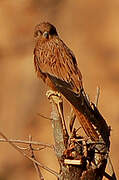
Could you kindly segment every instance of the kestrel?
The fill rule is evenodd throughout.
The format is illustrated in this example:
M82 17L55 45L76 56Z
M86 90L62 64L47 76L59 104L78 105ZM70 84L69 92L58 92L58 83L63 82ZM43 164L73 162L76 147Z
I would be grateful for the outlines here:
M78 67L76 59L73 53L59 37L56 28L51 24L47 22L43 22L35 26L35 28L34 37L36 42L34 50L34 61L35 69L37 73L37 76L43 80L52 90L56 90L54 85L50 80L47 75L47 73L52 75L60 79L65 81L70 84L71 88L74 92L79 93L83 88L82 80L82 76L80 71ZM84 130L88 136L96 136L92 139L96 139L97 137L94 129L90 122L89 122L83 118L82 117L80 113L78 113L80 124L81 124ZM83 122L83 121L87 121L88 122Z

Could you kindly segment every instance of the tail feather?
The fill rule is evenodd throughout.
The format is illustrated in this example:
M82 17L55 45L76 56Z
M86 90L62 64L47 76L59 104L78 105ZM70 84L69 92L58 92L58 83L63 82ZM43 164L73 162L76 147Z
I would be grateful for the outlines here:
M99 139L99 135L98 134L91 123L86 117L87 116L85 116L80 112L76 109L74 107L74 111L76 114L76 116L79 121L79 122L81 125L83 129L87 135L87 136L91 138L91 140L96 141L100 140Z

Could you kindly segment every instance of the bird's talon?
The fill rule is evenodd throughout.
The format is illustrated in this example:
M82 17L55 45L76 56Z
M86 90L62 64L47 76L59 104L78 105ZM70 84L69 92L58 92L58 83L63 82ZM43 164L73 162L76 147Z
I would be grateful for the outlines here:
M61 94L59 92L51 90L49 90L46 92L46 96L47 96L49 100L51 96L56 96L60 98L61 96Z

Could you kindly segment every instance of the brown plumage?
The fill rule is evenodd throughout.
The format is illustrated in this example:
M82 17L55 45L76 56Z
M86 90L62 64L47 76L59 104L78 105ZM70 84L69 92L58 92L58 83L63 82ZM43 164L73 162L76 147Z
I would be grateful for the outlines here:
M43 22L35 27L34 37L36 42L36 44L34 50L34 61L35 69L37 73L37 76L43 80L51 89L56 90L54 85L50 80L47 75L47 73L48 73L61 79L69 83L70 83L72 90L78 93L82 88L83 90L82 80L82 76L77 64L75 57L73 53L65 44L59 37L55 27L49 23L47 22ZM95 139L97 138L97 134L95 134L95 131L93 127L90 122L88 122L83 115L81 119L81 113L79 112L77 113L76 113L78 120L79 118L80 123L88 136L93 136L95 137L91 139ZM90 131L87 130L90 129Z

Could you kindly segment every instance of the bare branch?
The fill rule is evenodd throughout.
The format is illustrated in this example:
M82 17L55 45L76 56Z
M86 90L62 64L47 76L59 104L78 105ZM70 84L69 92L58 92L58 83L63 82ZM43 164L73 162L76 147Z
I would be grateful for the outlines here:
M61 122L65 119L62 119L62 114L61 116L62 111L59 110L60 106L59 107L59 103L62 103L61 99L59 99L61 98L57 96L59 95L55 95L53 91L49 91L48 90L47 95L52 105L52 109L51 116L53 120L52 121L53 132L55 143L55 151L58 159L60 159L65 149L65 134L63 130L63 125L62 123L64 122Z
M38 165L38 163L37 165L34 161L33 163L35 168L38 176L38 179L43 180L44 180L44 178ZM29 145L31 152L31 156L35 161L36 159L33 151L32 144L29 144ZM29 137L29 141L32 141L32 136L30 135Z
M50 118L49 118L39 113L36 114L45 119L52 120L54 119Z
M38 165L42 168L46 170L57 177L58 178L59 178L59 174L55 171L47 167L35 160L24 152L25 151L20 150L13 142L9 141L7 137L2 133L0 131L0 134L11 146L23 155L25 156L23 157L25 157Z
M97 87L97 93L95 99L95 105L97 108L99 99L100 91L100 87Z
M26 150L24 151L29 150L29 147L21 147L17 145L16 146L21 150Z
M54 146L49 144L42 143L37 141L30 141L24 140L20 140L8 139L10 140L6 139L8 140L4 139L0 139L0 142L7 142L11 143L9 142L16 143L21 143L26 144L30 145L28 144L37 145L50 148L54 149Z

